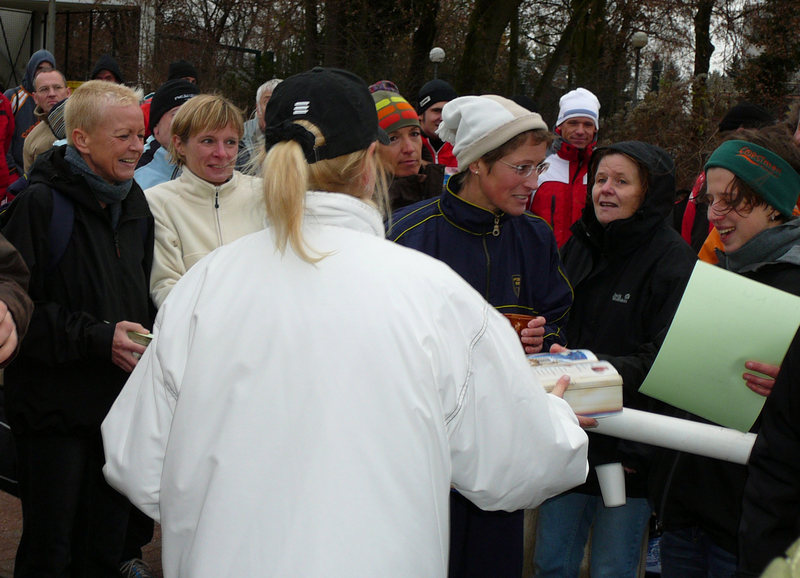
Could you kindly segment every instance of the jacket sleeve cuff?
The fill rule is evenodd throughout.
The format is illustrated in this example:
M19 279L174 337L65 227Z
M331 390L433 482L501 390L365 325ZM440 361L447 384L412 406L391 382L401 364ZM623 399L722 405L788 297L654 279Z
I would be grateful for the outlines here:
M87 337L88 351L90 355L102 358L110 359L114 335L116 324L110 323L105 323L101 322L96 324L89 329Z

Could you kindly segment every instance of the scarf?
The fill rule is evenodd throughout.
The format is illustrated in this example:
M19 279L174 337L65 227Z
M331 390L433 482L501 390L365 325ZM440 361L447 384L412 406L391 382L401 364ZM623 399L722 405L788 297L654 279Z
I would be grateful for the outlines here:
M79 151L69 144L66 148L65 159L69 164L72 173L83 177L89 186L90 190L96 199L108 207L112 223L112 227L116 230L121 213L121 203L130 191L133 183L133 179L129 179L116 184L108 182L95 173L89 166L79 152Z
M800 265L800 219L796 218L776 227L769 228L759 233L738 249L728 254L717 250L717 254L720 258L719 265L728 270L738 273L742 273L755 270L766 263L785 262Z

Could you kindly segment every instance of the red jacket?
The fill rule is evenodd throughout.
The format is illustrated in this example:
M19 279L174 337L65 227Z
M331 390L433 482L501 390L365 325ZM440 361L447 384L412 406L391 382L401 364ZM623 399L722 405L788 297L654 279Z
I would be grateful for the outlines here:
M149 126L150 110L151 110L152 98L151 98L144 101L140 106L142 110L144 119L145 129L145 138L149 137L151 133Z
M456 169L458 165L457 160L453 153L453 147L451 143L445 141L438 150L434 149L427 136L422 135L423 153L423 158L433 163ZM445 171L449 174L455 174L455 171Z
M0 204L5 200L8 185L17 178L10 176L6 156L10 148L15 128L15 121L10 102L4 95L0 94L0 145L2 154L0 157Z
M695 250L699 250L707 235L713 229L713 225L707 221L703 212L705 207L698 214L697 199L704 192L706 177L705 172L701 172L696 178L683 214L681 225L681 235ZM707 228L703 225L707 222Z
M560 139L555 144L556 152L547 157L548 168L539 178L539 187L530 201L528 209L535 214L543 218L551 225L559 247L563 246L571 236L570 228L581 216L587 197L587 171L594 144L590 144L584 149L579 149Z

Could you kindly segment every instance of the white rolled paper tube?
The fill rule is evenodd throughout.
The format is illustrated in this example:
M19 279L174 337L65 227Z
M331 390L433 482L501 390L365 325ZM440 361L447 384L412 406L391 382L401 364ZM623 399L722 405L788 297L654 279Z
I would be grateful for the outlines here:
M622 412L598 418L598 426L589 431L619 438L686 452L740 464L746 464L757 435L719 426L695 422L627 408L623 408Z

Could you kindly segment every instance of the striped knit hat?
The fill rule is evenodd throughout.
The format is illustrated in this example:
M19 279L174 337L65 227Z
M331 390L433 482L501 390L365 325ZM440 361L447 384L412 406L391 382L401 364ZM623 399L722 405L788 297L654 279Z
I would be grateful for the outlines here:
M600 105L599 101L595 95L589 91L583 88L578 88L563 95L560 99L560 106L559 113L556 124L557 127L570 118L579 117L585 117L590 118L594 122L595 128L599 130L599 115Z
M412 126L416 127L420 127L418 115L412 106L401 96L397 93L391 92L384 90L379 90L372 93L376 108L380 127L388 134L399 129Z

